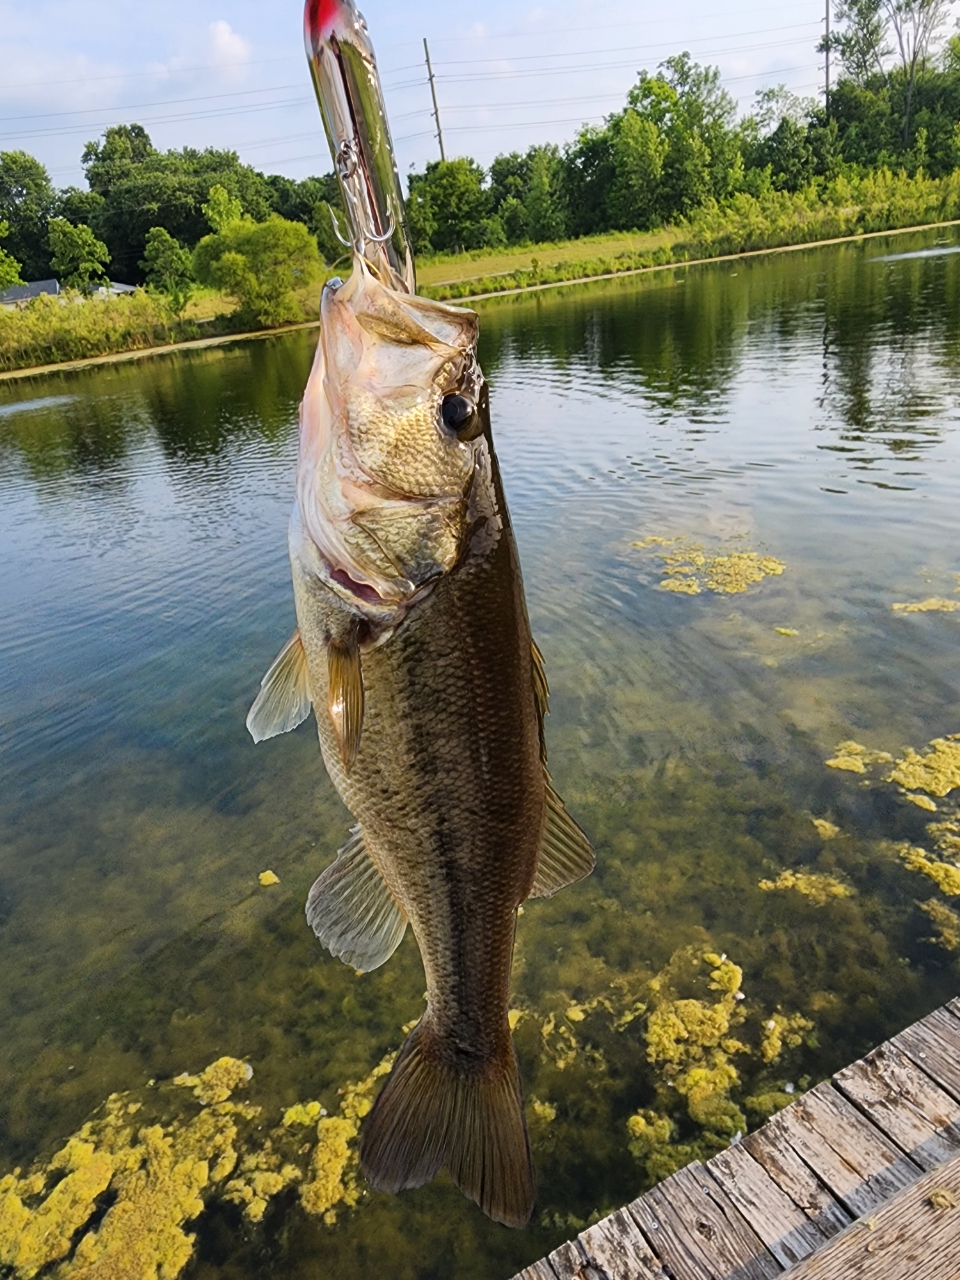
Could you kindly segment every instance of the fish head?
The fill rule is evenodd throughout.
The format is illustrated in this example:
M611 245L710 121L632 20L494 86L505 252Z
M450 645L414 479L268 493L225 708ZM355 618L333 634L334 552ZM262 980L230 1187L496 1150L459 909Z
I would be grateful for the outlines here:
M411 295L383 283L358 254L349 279L326 284L321 300L321 331L315 360L301 406L297 498L301 530L313 556L314 568L339 595L360 612L374 617L402 611L458 563L470 519L470 498L486 421L486 387L476 359L477 316L471 311Z

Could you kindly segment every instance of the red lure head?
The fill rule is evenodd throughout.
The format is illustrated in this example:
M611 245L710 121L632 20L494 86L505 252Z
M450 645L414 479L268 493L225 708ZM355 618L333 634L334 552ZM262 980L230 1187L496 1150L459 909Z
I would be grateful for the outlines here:
M306 0L304 14L304 33L308 50L314 51L321 42L329 39L335 28L342 11L339 0Z

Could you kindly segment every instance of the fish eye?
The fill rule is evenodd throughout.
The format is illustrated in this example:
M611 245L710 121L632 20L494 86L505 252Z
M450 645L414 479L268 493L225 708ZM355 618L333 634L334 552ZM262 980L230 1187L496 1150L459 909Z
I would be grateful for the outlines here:
M444 397L441 404L441 417L444 427L462 441L474 440L481 432L482 424L475 402L470 398L461 394L449 394Z

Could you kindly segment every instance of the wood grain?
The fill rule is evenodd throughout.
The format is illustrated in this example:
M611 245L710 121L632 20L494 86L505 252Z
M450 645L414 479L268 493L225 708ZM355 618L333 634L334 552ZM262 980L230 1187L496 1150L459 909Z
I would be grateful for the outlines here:
M585 1261L575 1241L562 1244L548 1256L547 1261L550 1265L557 1280L593 1280L593 1277L584 1276Z
M767 1127L774 1141L792 1146L838 1199L856 1216L872 1211L920 1175L920 1168L840 1095L829 1082L817 1086L772 1120Z
M739 1143L712 1159L706 1167L776 1259L786 1268L803 1259L826 1241L829 1233L807 1215L773 1179L767 1170Z
M540 1259L527 1267L515 1276L512 1280L557 1280L556 1274L546 1259Z
M829 1238L847 1227L854 1217L841 1205L788 1143L778 1143L769 1125L746 1137L741 1144L765 1170L771 1178L816 1225Z
M715 1280L734 1275L740 1280L771 1280L782 1273L782 1268L721 1187L697 1161L678 1172L628 1207L661 1258L668 1273L678 1280Z
M946 1009L938 1009L896 1036L891 1043L910 1058L943 1089L956 1099L960 1101L960 1020Z
M866 1057L841 1071L834 1078L834 1083L847 1097L861 1108L880 1129L903 1149L924 1170L932 1169L960 1154L960 1105L937 1085L893 1044L881 1046Z
M928 1173L866 1220L857 1221L840 1237L789 1272L789 1280L956 1280L960 1273L960 1157ZM956 1207L934 1207L948 1204L951 1199Z
M586 1257L587 1264L586 1277L596 1276L598 1280L671 1280L650 1248L634 1220L626 1210L621 1209L582 1232L578 1238L579 1247Z

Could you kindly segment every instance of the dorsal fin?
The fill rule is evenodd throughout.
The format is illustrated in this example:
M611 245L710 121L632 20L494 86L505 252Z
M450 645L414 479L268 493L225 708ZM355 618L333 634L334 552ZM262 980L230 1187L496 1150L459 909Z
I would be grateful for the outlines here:
M595 865L595 855L586 836L566 810L562 800L547 780L543 835L534 882L528 897L549 897L562 888L583 878L591 872Z
M535 641L531 639L533 682L539 724L541 761L546 765L546 750L544 726L544 720L549 711L549 691L543 655Z
M338 852L336 859L316 880L308 896L306 912L308 922L319 939L333 954L355 969L369 971L383 964L392 954L401 941L407 922L406 915L393 897L367 851L361 830L357 825L346 843Z
M356 757L359 747L363 720L364 696L359 646L354 642L348 643L333 641L328 645L328 709L337 737L340 755L345 769L349 771Z
M307 717L311 709L311 698L308 680L306 658L299 632L296 629L262 679L260 689L247 715L246 726L256 743L293 729Z

